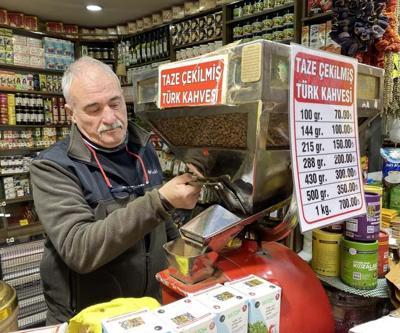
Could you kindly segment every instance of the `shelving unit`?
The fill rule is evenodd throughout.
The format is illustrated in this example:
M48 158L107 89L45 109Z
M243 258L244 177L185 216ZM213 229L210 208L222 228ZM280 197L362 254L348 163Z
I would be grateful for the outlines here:
M62 75L64 71L53 69L48 69L35 67L23 66L11 64L4 64L0 63L0 68L4 70L8 70L26 72L30 72L28 73L34 72L50 74L57 74Z
M340 47L330 39L329 35L331 27L331 24L328 25L327 22L332 20L333 16L333 13L331 9L324 12L319 13L315 14L310 14L308 8L308 0L303 0L302 2L303 6L302 15L299 21L299 27L301 24L301 41L303 45L313 48L321 49L325 50L326 49L333 52L340 53ZM307 46L307 40L309 44Z
M227 21L226 24L229 25L243 21L260 17L270 14L285 10L294 8L295 4L294 3L290 3L280 6L279 6L261 11L250 15L246 15L239 18L233 19Z
M22 90L12 89L0 88L0 93L23 93L40 95L51 96L62 96L64 95L60 92L51 92L45 91L27 90ZM0 67L2 67L1 64Z

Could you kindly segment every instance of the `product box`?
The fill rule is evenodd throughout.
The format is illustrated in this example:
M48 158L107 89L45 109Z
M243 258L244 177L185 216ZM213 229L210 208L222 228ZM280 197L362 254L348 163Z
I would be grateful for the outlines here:
M30 38L30 37L26 39L26 45L32 47L42 48L43 44L41 39L35 38Z
M184 15L190 15L196 13L195 4L196 3L192 2L186 1L188 2L184 2Z
M14 45L14 52L17 53L29 54L29 47L24 45L20 45L16 44L18 45Z
M152 17L143 17L143 27L144 29L148 29L152 27Z
M142 19L137 19L139 20L136 20L137 29L138 31L142 31L144 28L144 23Z
M161 24L162 24L163 21L162 18L161 14L157 13L156 14L152 14L152 25L155 26Z
M24 15L23 13L9 12L7 14L8 21L8 25L12 27L23 28L24 26Z
M164 333L172 333L173 331L167 327L167 324L162 322L153 312L144 309L144 310L113 317L103 320L102 323L103 333L149 333L153 332Z
M303 26L302 29L301 40L301 44L307 47L309 47L309 42L310 38L309 37L310 32L310 28L307 24L307 26Z
M173 17L172 12L173 11L168 9L166 10L162 10L162 19L163 23L169 22L171 21Z
M326 43L326 24L324 23L322 23L318 25L318 32L317 47L315 48L321 49L325 49Z
M41 91L47 91L47 83L46 74L39 74L40 88Z
M217 284L216 286L190 295L190 296L210 309L216 316L215 320L217 328L217 333L228 333L232 332L239 333L247 333L248 323L248 308L246 299L243 294L237 290L230 287Z
M0 24L3 25L8 25L7 10L3 9L0 9Z
M247 299L249 308L249 315L248 332L270 332L279 333L281 294L281 288L255 275L251 275L244 278L230 282L225 283L225 285L232 287L245 295Z
M117 31L116 28L107 28L107 31L108 35L117 35Z
M210 9L215 8L216 4L216 1L214 0L199 0L199 10L201 11Z
M44 49L42 48L34 47L30 47L29 49L29 53L31 56L42 57L44 56Z
M308 4L307 9L308 16L313 16L319 14L324 13L332 9L332 0L308 0Z
M37 31L38 29L38 18L35 16L26 16L25 14L24 19L24 26L25 28L33 31Z
M55 32L59 33L63 32L63 23L61 22L47 22L45 23L46 31L49 32Z
M172 18L175 19L179 19L184 17L184 9L182 7L178 6L173 6L172 9Z
M309 46L310 47L315 49L318 48L319 42L319 24L313 24L315 25L310 25Z
M332 39L330 35L330 34L332 30L332 20L331 22L330 20L326 22L326 43L325 50L334 53L341 54L341 46L333 40Z
M32 56L31 54L30 59L30 66L34 67L43 68L44 68L45 63L44 61L44 57Z
M163 306L153 312L164 322L172 328L175 333L193 333L202 332L217 333L216 328L215 315L205 306L191 298L185 298L164 306Z
M135 22L128 22L127 24L128 28L128 32L131 33L136 33L137 31L137 23Z
M79 29L78 25L68 24L63 24L63 27L64 33L73 34L77 34L79 33Z
M17 45L27 45L27 37L22 36L18 35L14 35L12 38L14 46L15 47Z
M29 54L21 53L14 53L14 64L19 65L25 65L29 66L30 63Z

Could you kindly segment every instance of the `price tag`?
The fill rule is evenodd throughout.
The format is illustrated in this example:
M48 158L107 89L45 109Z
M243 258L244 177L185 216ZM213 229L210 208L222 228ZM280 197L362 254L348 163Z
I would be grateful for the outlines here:
M321 227L366 213L360 165L356 97L357 62L353 59L306 48L296 45L292 45L291 61L292 67L290 88L290 114L291 148L293 171L293 177L298 205L298 213L302 232Z
M19 220L20 227L21 226L25 226L29 224L29 223L28 219L23 219Z

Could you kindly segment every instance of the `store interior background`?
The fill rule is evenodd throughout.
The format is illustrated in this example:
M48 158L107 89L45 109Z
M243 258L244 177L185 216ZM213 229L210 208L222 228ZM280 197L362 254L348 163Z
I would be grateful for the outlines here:
M363 7L362 15L371 17L384 30L362 38L353 32L349 38L335 41L329 33L337 16L340 23L339 33L346 33L346 17L339 16L344 12L353 17L354 11L333 11L331 1L291 0L259 1L202 1L204 8L195 7L198 1L165 0L127 1L120 0L108 1L71 0L66 2L47 0L0 0L0 9L12 13L21 13L33 18L26 25L23 18L16 15L13 23L0 21L0 58L0 169L0 279L16 288L19 301L18 329L37 327L44 325L46 307L40 283L39 265L43 247L43 229L35 214L30 187L28 165L37 153L69 134L70 121L64 111L60 80L63 72L71 61L85 54L99 59L111 67L120 78L130 119L146 126L135 114L132 84L135 76L169 62L200 56L238 40L248 41L258 39L272 40L289 45L291 41L312 48L351 56L363 63L385 69L385 75L380 83L382 97L379 101L379 109L370 112L365 108L363 117L359 118L361 156L366 158L363 172L372 174L369 191L400 186L400 178L389 184L378 177L382 168L381 147L395 148L400 141L400 75L399 64L400 38L398 34L398 1L385 1L388 21L379 22L378 1L374 1L376 13L370 7ZM348 332L351 327L383 316L400 307L400 285L380 275L377 288L371 291L356 290L340 282L339 271L326 277L313 266L324 284L334 312L337 333ZM400 205L388 202L382 212L381 228L389 230L390 238L384 239L393 272L399 277L400 231ZM185 171L184 163L175 158L164 142L154 133L152 140L157 150L166 180ZM281 242L296 252L311 265L313 234L302 235L298 227ZM180 227L208 204L208 198L202 197L195 212L180 211L174 217ZM62 45L66 41L72 46L71 55L51 55L48 46L55 37ZM40 44L29 46L35 50L44 49L43 53L24 56L25 51L31 52L22 38L41 40ZM22 45L15 43L11 51L5 47L5 40L21 35ZM101 12L89 12L84 8L89 2L104 7ZM14 101L19 98L27 103L26 111L16 109ZM15 74L32 82L17 87ZM323 232L344 233L344 224ZM336 245L335 256L339 256L339 240L335 238ZM14 190L7 194L5 189L11 186ZM35 106L28 110L30 101ZM11 54L10 61L6 60L7 54Z

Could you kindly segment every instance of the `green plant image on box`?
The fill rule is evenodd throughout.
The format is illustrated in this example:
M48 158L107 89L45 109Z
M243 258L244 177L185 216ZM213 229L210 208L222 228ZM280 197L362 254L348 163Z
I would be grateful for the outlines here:
M267 327L264 322L260 321L258 321L253 323L252 323L248 325L248 333L266 333L267 331Z

